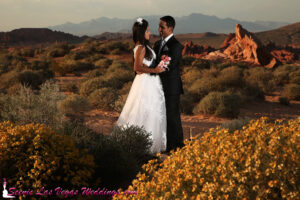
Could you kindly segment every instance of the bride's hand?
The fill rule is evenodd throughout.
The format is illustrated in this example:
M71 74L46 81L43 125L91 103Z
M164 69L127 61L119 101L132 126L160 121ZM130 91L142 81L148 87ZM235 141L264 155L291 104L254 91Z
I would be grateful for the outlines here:
M165 68L158 66L155 68L154 67L155 73L161 73L165 71Z

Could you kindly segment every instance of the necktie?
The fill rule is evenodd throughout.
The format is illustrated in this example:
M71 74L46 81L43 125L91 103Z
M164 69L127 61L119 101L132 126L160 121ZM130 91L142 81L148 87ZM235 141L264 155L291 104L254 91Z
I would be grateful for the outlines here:
M162 40L161 44L158 55L160 55L162 49L165 43L165 40Z

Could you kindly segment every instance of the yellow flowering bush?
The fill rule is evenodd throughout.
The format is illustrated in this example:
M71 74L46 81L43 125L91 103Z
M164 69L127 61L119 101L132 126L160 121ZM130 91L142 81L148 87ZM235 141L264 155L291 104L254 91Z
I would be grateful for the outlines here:
M8 184L10 187L14 187L20 190L30 189L38 191L45 185L45 188L66 187L72 187L77 188L80 186L88 186L94 172L95 165L93 156L88 154L86 148L80 151L75 146L73 141L70 137L57 134L43 124L37 124L15 125L9 122L0 123L0 176L8 178Z
M137 194L127 194L121 189L119 189L119 194L114 196L114 199L182 199L262 199L300 199L300 117L286 121L282 120L276 120L272 122L266 116L256 120L252 120L248 125L229 134L228 129L222 129L219 127L215 129L211 129L202 136L198 136L194 141L186 141L184 147L176 151L172 151L171 155L161 163L156 159L150 161L143 166L143 171L138 173L136 178L128 188L128 190L137 192Z

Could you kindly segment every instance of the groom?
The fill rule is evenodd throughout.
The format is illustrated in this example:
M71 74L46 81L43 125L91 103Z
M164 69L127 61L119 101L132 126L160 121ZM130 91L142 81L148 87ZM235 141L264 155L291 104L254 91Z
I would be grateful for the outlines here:
M166 152L169 153L171 149L176 150L177 147L184 147L183 138L183 133L180 116L180 110L179 106L180 102L180 94L183 94L182 79L181 81L179 64L181 60L183 47L173 35L173 31L175 27L175 21L173 17L169 16L160 17L160 21L158 30L162 39L154 43L154 50L157 56L156 65L161 61L161 56L164 55L171 57L170 63L168 66L169 70L161 73L159 75L161 79L165 96L167 117L167 148Z

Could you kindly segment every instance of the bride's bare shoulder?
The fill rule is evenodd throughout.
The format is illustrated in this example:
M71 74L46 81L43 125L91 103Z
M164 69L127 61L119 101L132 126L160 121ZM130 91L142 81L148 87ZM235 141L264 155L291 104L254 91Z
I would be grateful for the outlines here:
M136 51L137 54L141 54L145 53L146 50L144 45L138 45L135 47Z

